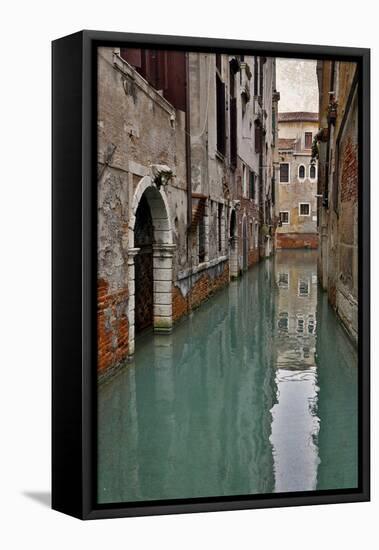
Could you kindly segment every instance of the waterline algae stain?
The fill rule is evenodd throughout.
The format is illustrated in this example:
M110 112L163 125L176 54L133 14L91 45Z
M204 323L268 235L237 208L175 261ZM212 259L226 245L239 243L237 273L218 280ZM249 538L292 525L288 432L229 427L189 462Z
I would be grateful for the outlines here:
M253 494L322 489L353 488L357 486L357 357L354 349L317 283L317 251L277 251L274 258L261 263L224 289L175 327L172 334L162 335L146 334L137 338L134 361L123 368L118 375L99 388L98 503Z

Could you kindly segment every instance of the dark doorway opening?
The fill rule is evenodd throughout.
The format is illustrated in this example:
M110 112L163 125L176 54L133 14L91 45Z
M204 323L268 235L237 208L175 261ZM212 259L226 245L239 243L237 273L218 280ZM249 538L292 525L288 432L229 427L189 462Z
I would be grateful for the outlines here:
M153 325L153 252L152 248L153 242L153 227L152 218L149 205L145 195L143 195L137 209L134 233L135 243L135 247L140 249L135 258L135 332L136 334Z

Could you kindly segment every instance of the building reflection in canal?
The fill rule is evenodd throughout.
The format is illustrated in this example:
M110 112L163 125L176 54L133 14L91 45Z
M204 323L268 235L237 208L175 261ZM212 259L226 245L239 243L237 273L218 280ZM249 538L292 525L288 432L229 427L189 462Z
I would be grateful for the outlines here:
M305 490L315 490L317 485L317 469L320 462L317 443L319 428L319 420L317 412L318 390L317 382L316 349L317 271L316 258L313 252L305 251L296 251L297 262L293 262L294 252L282 250L277 253L274 260L277 289L276 309L277 313L275 342L276 354L276 370L277 402L272 409L272 429L271 440L273 448L275 479L275 492L283 492Z
M235 495L349 487L357 486L356 418L357 414L356 358L347 338L316 284L316 257L312 251L281 251L272 259L260 264L215 296L175 328L171 335L146 334L137 341L135 361L99 389L98 501L102 503L111 502Z

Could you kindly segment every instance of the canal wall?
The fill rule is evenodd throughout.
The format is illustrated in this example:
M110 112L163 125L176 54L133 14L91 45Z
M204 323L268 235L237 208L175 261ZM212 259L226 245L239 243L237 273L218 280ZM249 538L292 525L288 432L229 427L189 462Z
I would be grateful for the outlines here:
M319 242L318 234L312 233L276 233L276 248L279 249L302 249L300 248L317 249Z
M182 278L173 285L172 295L173 307L173 320L176 322L191 311L197 308L213 294L225 286L229 283L229 263L226 259L214 266Z

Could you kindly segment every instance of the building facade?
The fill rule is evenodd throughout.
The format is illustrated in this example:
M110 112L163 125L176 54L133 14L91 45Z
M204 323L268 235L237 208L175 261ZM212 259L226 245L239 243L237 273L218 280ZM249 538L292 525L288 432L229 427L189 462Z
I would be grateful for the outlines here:
M108 48L99 48L98 59L98 363L100 375L106 375L135 353L135 335L151 327L158 333L170 332L174 324L234 278L272 251L270 228L272 224L273 174L272 162L275 155L275 141L277 104L275 92L275 59L155 50Z
M276 212L277 216L276 239L276 245L277 249L298 248L309 248L314 249L318 247L317 210L317 159L312 158L312 144L318 130L318 114L311 112L288 112L279 114L278 123L279 129L278 152L278 167Z
M320 100L318 144L316 154L319 158L318 192L320 196L319 203L319 219L320 245L318 269L320 283L327 292L329 300L353 341L357 343L358 333L358 100L357 96L358 84L358 66L353 62L319 61L317 67Z

